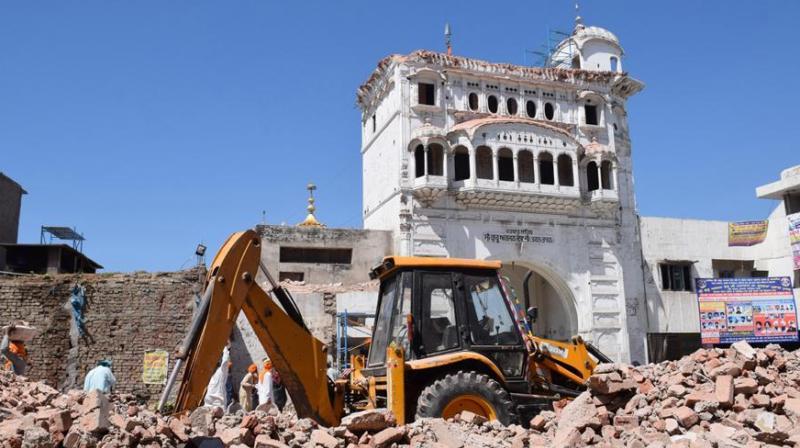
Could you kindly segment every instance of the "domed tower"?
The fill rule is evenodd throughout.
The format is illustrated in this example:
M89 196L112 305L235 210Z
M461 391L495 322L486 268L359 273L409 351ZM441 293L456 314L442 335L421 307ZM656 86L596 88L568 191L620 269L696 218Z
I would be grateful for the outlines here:
M622 72L622 66L621 59L624 53L618 39L612 32L600 27L584 25L580 16L578 15L572 35L563 40L557 45L548 62L548 66L560 68L568 68L601 71Z

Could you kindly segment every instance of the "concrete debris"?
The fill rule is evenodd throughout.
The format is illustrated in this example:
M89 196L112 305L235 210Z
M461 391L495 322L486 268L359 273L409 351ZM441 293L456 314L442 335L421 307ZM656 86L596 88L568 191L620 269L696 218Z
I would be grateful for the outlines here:
M442 447L485 448L494 447L515 448L596 446L603 447L741 447L800 446L800 351L790 352L773 345L757 350L742 342L729 349L702 349L679 360L638 367L616 364L602 364L588 383L587 390L574 399L556 402L552 411L542 411L524 424L506 426L466 411L446 420L425 418L399 427L393 414L385 410L367 410L348 415L338 427L326 428L309 419L298 419L296 415L273 408L225 415L220 408L201 408L182 416L162 416L149 410L132 395L110 395L72 391L62 395L48 386L0 371L0 448L43 447L166 447L211 446L278 448L314 447L337 448Z

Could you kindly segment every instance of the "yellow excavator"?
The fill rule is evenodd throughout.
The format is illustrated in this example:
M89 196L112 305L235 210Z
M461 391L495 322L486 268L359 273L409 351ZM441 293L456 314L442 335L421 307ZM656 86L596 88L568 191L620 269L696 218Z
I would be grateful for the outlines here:
M210 266L201 303L189 330L176 355L177 360L158 405L162 409L182 368L183 373L173 412L186 412L202 405L206 389L240 312L244 313L282 379L299 417L309 417L321 424L335 427L348 412L374 408L390 408L400 425L419 417L451 417L464 410L504 423L525 422L539 410L551 407L552 401L580 394L597 363L610 360L577 335L569 341L548 340L532 335L530 324L537 318L535 307L524 312L499 273L501 262L465 259L388 256L369 274L380 282L375 322L368 353L351 356L352 366L344 377L332 380L327 377L327 346L311 334L289 292L274 281L261 262L260 238L253 230L233 234L223 245ZM261 270L272 289L267 293L255 280ZM525 303L529 303L527 288L529 273L524 282Z

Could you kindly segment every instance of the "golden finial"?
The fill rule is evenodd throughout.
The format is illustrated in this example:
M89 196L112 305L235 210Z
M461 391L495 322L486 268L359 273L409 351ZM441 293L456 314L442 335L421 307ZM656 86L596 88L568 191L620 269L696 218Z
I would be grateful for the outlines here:
M306 188L309 192L308 204L307 208L308 214L303 222L299 223L298 226L303 227L325 227L325 225L319 222L314 215L316 208L314 204L316 199L313 196L313 192L317 187L313 183L309 183Z

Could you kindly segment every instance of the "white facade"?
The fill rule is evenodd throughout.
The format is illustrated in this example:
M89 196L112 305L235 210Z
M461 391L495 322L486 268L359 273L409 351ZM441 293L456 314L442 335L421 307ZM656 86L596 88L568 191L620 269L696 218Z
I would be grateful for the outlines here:
M541 307L537 333L558 339L580 334L620 361L644 360L644 284L632 179L631 150L625 111L627 99L642 89L644 85L621 71L619 59L623 53L613 34L578 25L572 38L581 38L587 29L594 30L592 37L581 41L586 70L566 68L536 68L501 64L425 51L386 57L357 94L362 113L363 209L364 228L393 231L395 252L402 255L445 256L503 260L517 291L525 271L533 269L533 305ZM617 59L616 71L610 71L612 57Z

